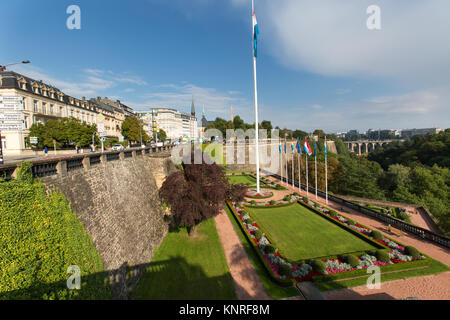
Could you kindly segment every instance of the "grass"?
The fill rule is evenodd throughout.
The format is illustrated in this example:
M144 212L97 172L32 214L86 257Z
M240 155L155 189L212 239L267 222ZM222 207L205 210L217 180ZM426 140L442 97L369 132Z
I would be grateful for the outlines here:
M198 226L197 235L189 238L185 228L169 232L161 245L155 252L151 263L147 268L132 294L132 298L136 299L177 300L185 299L194 300L221 300L236 299L233 281L228 268L224 252L213 219L209 219Z
M406 270L397 272L389 273L385 273L381 272L381 282L391 281L396 280L409 278L414 277L423 276L445 272L450 270L448 266L440 262L430 258L431 262L430 266L428 268L411 270ZM318 289L322 291L326 291L347 288L358 286L365 285L367 281L367 278L372 274L367 274L367 277L339 281L321 282L316 282L315 285Z
M225 210L250 260L257 273L259 278L263 285L266 292L271 298L275 299L279 299L291 297L300 295L297 289L293 287L282 287L273 282L264 266L259 257L254 250L243 233L228 206L225 206Z
M230 183L233 184L256 184L256 179L248 175L243 175L239 176L229 176L227 177Z
M377 249L369 243L350 233L337 225L330 222L300 204L295 203L290 206L269 209L265 208L247 208L250 214L258 223L265 232L273 241L287 259L295 261L297 260L327 256L367 250L373 250Z

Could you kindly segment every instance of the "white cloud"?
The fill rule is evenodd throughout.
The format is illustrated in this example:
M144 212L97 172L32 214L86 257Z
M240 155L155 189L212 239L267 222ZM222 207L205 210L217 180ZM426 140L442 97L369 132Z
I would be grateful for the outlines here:
M432 80L435 85L450 82L450 41L447 41L450 33L450 20L448 16L450 9L450 2L446 0L415 0L405 1L377 0L376 4L381 8L381 30L369 31L366 26L367 15L366 10L369 5L374 4L372 0L357 0L339 1L333 0L311 1L285 0L281 1L259 0L257 9L258 21L260 26L261 50L269 51L286 67L315 73L328 76L338 76L379 77L411 82L419 82L426 83ZM233 0L233 4L244 4L244 1Z
M337 89L336 92L336 94L340 95L344 95L352 92L352 90L350 89Z

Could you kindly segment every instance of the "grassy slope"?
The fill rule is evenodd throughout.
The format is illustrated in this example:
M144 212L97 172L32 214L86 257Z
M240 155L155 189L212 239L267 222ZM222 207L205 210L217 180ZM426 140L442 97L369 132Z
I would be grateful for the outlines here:
M152 262L147 268L133 293L133 299L209 299L213 300L230 299L236 299L233 282L229 271L221 243L217 233L214 220L210 219L199 226L196 237L189 239L185 228L170 232L155 253Z
M250 213L273 240L278 248L285 254L288 259L295 260L347 253L351 252L375 249L371 244L357 237L304 207L298 204L285 207L269 209L247 208Z
M288 298L286 297L298 296L299 294L298 290L293 287L287 288L281 287L276 284L272 281L263 264L243 233L233 215L230 211L226 205L225 209L228 216L240 240L260 279L267 293L271 298L275 299Z

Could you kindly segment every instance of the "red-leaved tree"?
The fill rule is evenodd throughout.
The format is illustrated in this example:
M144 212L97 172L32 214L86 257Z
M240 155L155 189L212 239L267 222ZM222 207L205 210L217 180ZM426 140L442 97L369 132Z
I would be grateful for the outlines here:
M243 201L248 186L242 185L231 185L226 177L222 168L215 163L211 164L206 154L203 155L201 164L194 164L194 152L202 152L196 148L191 154L191 164L183 162L182 166L183 170L176 171L167 177L162 186L160 191L161 197L166 204L171 208L174 225L182 227L188 227L190 235L194 234L199 223L212 217L218 214L227 200L238 201ZM201 158L197 155L197 159Z

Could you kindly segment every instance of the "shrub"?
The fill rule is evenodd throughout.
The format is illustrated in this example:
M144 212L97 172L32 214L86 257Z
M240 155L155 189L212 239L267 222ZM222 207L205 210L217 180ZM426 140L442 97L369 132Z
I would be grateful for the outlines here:
M389 262L390 260L389 254L386 252L382 250L377 250L375 255L377 259L378 260L382 262Z
M378 240L382 240L383 236L382 235L379 231L373 230L372 230L370 234L373 238Z
M33 166L31 162L27 161L25 162L23 162L20 166L17 173L17 180L22 182L30 184L33 183L33 175L31 170L32 166Z
M353 267L354 268L360 265L361 262L360 261L356 256L352 255L347 255L345 258L346 263L347 263Z
M285 264L281 264L280 266L279 264L279 268L278 273L282 276L291 276L291 267L289 265Z
M250 217L248 220L247 218L244 222L247 224L253 225L252 224L254 223L254 219L253 221Z
M294 192L293 195L298 196L299 195L298 192Z
M255 205L256 203L256 201L255 200L251 200L250 203L250 204Z
M284 201L288 201L292 198L291 197L290 195L286 195L283 199Z
M348 219L347 222L348 225L355 225L355 222L352 220Z
M272 205L275 205L276 203L276 201L275 200L271 200L269 203Z
M275 253L275 249L274 247L270 245L266 245L264 249L264 252L267 254L273 254Z
M329 213L332 217L336 217L337 213L336 211L332 210L330 210Z
M262 236L263 235L261 231L259 230L255 230L257 231L254 231L253 235L254 235L256 239L260 239Z
M62 193L56 190L51 191L47 194L45 185L40 182L28 183L31 174L24 169L19 179L4 183L0 183L0 279L0 299L95 299L110 298L111 293L107 275L103 268L102 260L91 239L86 233L83 225L71 209L70 204ZM68 265L79 265L81 272L82 286L81 290L68 290L66 283L68 277L67 270Z
M406 255L412 256L413 259L419 259L421 255L419 251L414 247L410 246L406 246L404 251Z
M311 263L312 266L314 271L321 273L325 273L326 271L326 265L323 261L316 259L314 260L312 260Z
M304 196L303 195L302 199L304 202L308 202L308 198Z

